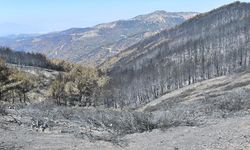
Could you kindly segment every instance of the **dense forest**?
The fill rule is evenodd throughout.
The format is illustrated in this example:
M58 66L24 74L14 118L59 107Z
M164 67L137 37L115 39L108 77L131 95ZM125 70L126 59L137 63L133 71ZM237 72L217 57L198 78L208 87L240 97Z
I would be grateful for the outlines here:
M110 84L106 88L106 102L111 107L125 107L123 106L137 107L150 101L168 92L185 86L194 83L204 80L249 69L250 59L250 4L237 2L203 14L201 14L196 17L169 31L164 31L146 40L139 43L124 51L125 54L127 53L126 57L121 58L114 64L109 73L112 78ZM125 55L120 54L117 57Z

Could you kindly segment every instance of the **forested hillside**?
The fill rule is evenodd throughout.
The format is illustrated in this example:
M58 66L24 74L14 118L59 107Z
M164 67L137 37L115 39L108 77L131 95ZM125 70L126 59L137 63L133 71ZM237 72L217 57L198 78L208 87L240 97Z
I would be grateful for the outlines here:
M112 79L107 90L108 103L112 106L117 107L129 106L136 107L146 103L168 92L196 82L248 69L250 61L250 4L246 3L235 2L235 3L221 7L210 12L198 15L173 29L164 31L133 46L106 62L103 66L111 66L110 73Z

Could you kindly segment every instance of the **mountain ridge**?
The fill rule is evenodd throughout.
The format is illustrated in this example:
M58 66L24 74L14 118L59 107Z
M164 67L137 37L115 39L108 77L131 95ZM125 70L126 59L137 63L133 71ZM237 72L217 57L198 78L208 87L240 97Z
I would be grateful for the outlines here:
M237 5L245 5L250 3L243 2L237 1L232 3L231 3L212 10L208 12L204 13L197 14L197 15L189 19L181 24L180 24L175 27L168 30L164 30L155 34L156 35L150 36L150 37L140 41L139 42L135 44L130 47L129 47L122 52L116 55L115 56L115 57L119 57L119 55L125 55L122 53L130 53L131 51L131 49L133 49L140 46L144 46L144 47L148 46L154 43L150 43L156 41L161 38L165 40L167 39L164 36L164 35L172 32L179 28L184 26L189 23L197 20L203 17L205 17L210 14L208 13L213 13L217 11L221 11L225 9L228 9L229 7L233 7ZM110 59L103 63L104 64L99 65L104 68L112 68L113 66L113 64L115 64L117 60L115 62L109 62L111 58L111 61L112 61L113 58L111 57ZM127 57L127 58L131 58L133 54L134 55L135 55L134 53L129 55L132 55ZM135 52L136 53L140 51L132 51ZM119 62L116 63L119 64ZM181 34L183 33L178 33Z
M148 15L139 16L139 19L135 17L131 19L125 20L121 20L108 23L100 24L93 27L87 28L73 28L59 32L54 32L46 34L33 37L26 38L8 39L0 38L0 45L4 46L8 46L13 49L21 51L35 52L39 52L47 55L52 58L60 58L72 61L74 62L91 64L95 63L99 64L104 61L109 57L138 42L146 37L150 36L164 29L169 29L185 21L185 17L181 17L186 13L169 13L161 11L161 15L157 14L156 16L161 16L160 21L155 18L153 13L148 14ZM195 15L198 13L189 13L187 15ZM125 44L119 43L120 39ZM115 45L117 41L119 45ZM148 16L150 19L146 20Z

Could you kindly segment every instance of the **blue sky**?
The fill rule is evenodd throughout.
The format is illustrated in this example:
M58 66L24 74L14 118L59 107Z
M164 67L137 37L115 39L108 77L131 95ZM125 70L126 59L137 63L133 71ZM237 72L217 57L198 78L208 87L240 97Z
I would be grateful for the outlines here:
M156 10L162 10L174 12L186 11L201 12L205 12L222 5L236 1L234 0L0 0L0 35L27 33L42 33L62 30L73 27L86 27L95 25L101 23L108 22L120 19L127 19L135 16L152 12ZM246 2L250 2L250 0L245 0Z

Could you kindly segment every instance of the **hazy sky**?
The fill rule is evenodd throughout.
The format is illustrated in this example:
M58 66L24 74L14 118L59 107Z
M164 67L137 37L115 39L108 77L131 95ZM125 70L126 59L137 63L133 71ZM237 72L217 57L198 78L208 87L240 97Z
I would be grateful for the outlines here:
M86 27L95 25L101 23L113 21L119 19L127 19L135 16L152 12L156 10L162 10L174 12L179 11L205 12L222 5L234 2L234 0L0 0L0 35L27 33L41 33L61 30L73 27ZM246 2L250 2L250 0L245 0Z

